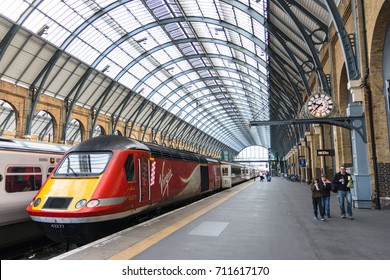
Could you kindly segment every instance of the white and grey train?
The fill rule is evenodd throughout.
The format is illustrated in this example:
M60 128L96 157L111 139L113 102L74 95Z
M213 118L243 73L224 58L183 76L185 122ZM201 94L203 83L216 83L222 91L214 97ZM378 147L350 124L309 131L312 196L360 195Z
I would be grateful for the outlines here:
M9 139L0 137L0 197L1 201L0 208L0 248L11 242L13 231L9 228L18 225L18 230L17 235L20 236L25 229L19 226L24 223L30 221L30 217L26 211L26 207L31 201L46 179L65 153L70 147L65 145L47 143L25 140Z

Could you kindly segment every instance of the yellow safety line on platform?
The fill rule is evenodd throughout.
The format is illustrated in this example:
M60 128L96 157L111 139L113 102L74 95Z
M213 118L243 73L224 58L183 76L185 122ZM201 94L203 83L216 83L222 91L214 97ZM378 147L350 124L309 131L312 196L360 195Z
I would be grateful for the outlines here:
M235 190L227 196L196 212L175 223L156 233L147 238L109 258L111 260L127 260L131 259L135 256L157 243L168 236L186 225L192 221L206 213L217 206L221 204L232 197L248 187L253 184L249 184L240 189Z

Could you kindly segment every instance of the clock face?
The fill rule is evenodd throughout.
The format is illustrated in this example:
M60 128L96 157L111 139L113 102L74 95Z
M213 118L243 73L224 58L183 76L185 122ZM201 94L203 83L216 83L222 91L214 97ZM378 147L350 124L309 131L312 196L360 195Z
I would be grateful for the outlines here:
M333 102L330 96L326 94L317 94L310 96L307 103L307 107L310 114L314 117L319 117L317 118L325 117L329 116L332 113L333 109Z

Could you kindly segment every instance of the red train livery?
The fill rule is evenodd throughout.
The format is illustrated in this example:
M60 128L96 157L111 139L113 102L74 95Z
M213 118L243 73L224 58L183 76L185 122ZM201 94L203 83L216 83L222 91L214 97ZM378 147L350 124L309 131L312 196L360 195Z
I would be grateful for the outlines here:
M69 150L55 170L27 208L30 218L37 223L47 236L58 242L76 243L81 244L92 241L124 227L129 219L140 213L172 203L218 190L222 188L221 167L221 162L192 153L184 152L151 144L144 144L134 140L115 135L96 137L83 142ZM240 182L248 179L243 176Z

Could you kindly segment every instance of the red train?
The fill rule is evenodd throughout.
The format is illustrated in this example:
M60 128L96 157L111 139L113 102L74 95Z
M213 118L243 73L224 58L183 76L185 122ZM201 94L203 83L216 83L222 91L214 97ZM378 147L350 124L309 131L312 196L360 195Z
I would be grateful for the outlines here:
M97 239L123 227L129 219L140 213L162 206L221 189L224 181L228 188L231 183L221 177L221 165L226 176L233 177L236 184L248 180L244 166L225 163L196 154L172 149L151 144L144 144L134 140L114 135L96 137L83 142L67 152L60 163L30 204L27 209L30 216L50 238L58 242L62 242L82 244ZM240 174L232 174L231 170L239 170ZM227 174L226 168L232 168Z

